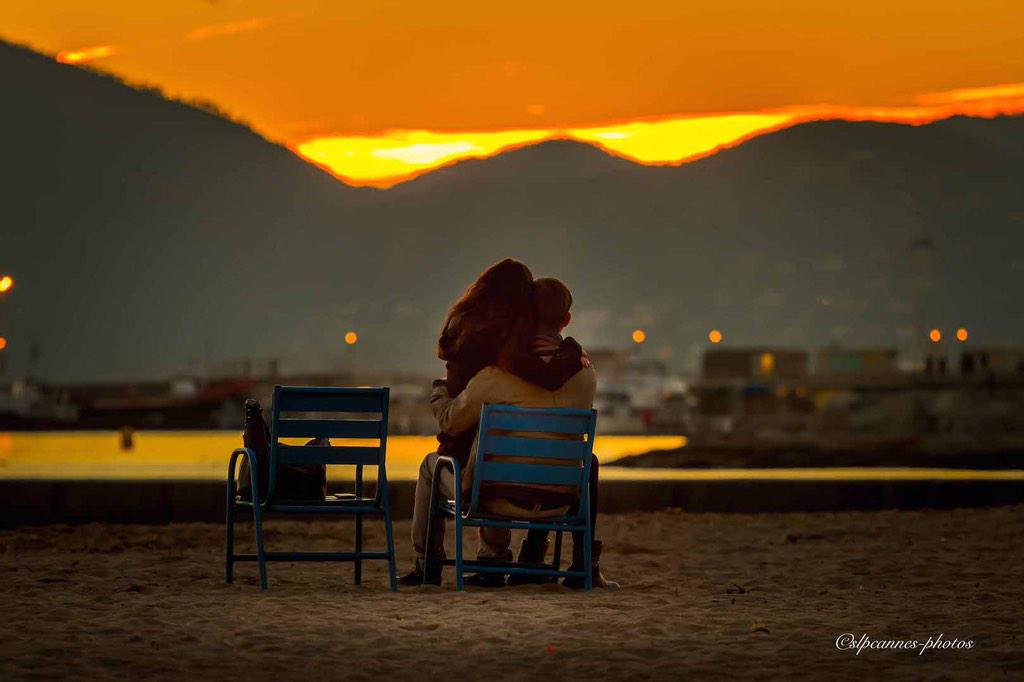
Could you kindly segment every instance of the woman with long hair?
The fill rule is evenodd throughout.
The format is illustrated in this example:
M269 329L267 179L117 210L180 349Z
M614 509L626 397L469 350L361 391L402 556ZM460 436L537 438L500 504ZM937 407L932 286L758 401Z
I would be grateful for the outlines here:
M448 395L456 396L464 390L472 377L485 367L496 366L511 372L523 353L531 349L534 335L533 288L533 275L527 266L517 260L507 258L490 266L480 274L448 312L439 336L437 348L438 357L446 362L446 378L437 382L444 384ZM427 456L422 463L416 490L412 537L417 556L416 566L412 572L400 579L402 585L420 585L424 580L426 544L426 519L430 480L438 455L455 457L464 467L468 462L476 432L476 428L454 435L438 432L438 451ZM431 532L433 538L444 539L444 517L438 517ZM443 551L443 540L432 543L431 552L440 555ZM427 582L436 582L431 576Z
M520 359L532 346L534 334L533 276L526 264L507 258L487 268L467 289L449 311L438 339L438 357L446 362L446 384L449 395L455 397L461 392L476 373L485 367L494 365L513 373ZM438 454L455 457L465 467L477 431L473 429L455 436L438 433Z

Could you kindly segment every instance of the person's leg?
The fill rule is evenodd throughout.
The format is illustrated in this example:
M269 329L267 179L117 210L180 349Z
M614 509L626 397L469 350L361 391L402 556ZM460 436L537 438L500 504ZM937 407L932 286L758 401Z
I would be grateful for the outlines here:
M511 561L512 555L509 548L511 541L511 529L487 527L480 527L478 532L479 542L477 556L477 560L488 560ZM505 586L505 579L504 575L492 573L477 573L466 577L465 584L473 586L498 588Z
M424 557L426 546L427 525L429 516L429 506L433 474L435 469L438 455L434 452L425 456L421 463L415 488L411 535L414 549L418 557ZM440 546L443 550L444 527L442 523L439 534L433 534L432 543L436 547Z
M510 550L511 538L511 530L506 528L479 527L479 544L477 558L483 560L492 560L511 561L512 555Z
M412 528L411 534L413 545L417 555L416 566L412 572L400 579L402 585L417 585L423 582L428 522L432 480L438 457L436 452L427 455L422 461L415 489ZM444 558L445 517L436 514L431 532L431 557ZM451 472L445 468L441 475L439 493L450 496L454 491ZM440 583L440 572L432 572L428 582Z
M544 562L549 545L548 538L549 532L545 530L530 529L521 543L516 563L539 564ZM513 586L532 584L541 584L557 580L546 576L515 574L511 574L508 579L508 585Z

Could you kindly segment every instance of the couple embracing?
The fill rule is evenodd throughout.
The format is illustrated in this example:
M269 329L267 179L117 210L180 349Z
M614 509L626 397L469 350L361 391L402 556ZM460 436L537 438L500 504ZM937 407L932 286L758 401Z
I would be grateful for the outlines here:
M596 390L596 374L585 352L574 339L561 336L571 319L572 292L560 281L552 278L535 278L523 263L507 258L485 270L450 309L438 342L438 356L446 362L446 379L435 380L430 403L439 428L437 451L426 456L420 467L415 496L412 537L417 556L415 569L399 581L404 585L440 584L440 566L424 558L443 558L444 519L437 518L431 532L431 548L426 547L431 482L439 455L457 458L463 466L463 481L455 482L449 470L445 469L440 476L441 493L453 497L455 484L467 491L472 480L477 424L484 404L507 404L520 406L591 408ZM527 519L543 517L565 500L545 499L543 491L523 489L486 501L491 511L509 517ZM512 560L511 534L508 529L480 528L478 558ZM519 549L518 562L542 563L548 548L548 531L529 531ZM591 569L594 587L618 587L605 579L600 572L601 541L593 540ZM598 506L598 463L595 456L590 469L591 530L594 535ZM504 575L478 574L467 578L466 584L489 587L505 586ZM583 533L573 533L573 556L571 570L583 570ZM544 576L511 575L508 585L545 582ZM566 587L583 588L583 577L564 579Z

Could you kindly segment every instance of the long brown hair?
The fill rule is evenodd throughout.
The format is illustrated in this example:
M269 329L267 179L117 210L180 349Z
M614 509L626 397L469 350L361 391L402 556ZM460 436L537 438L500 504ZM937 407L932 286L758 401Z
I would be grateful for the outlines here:
M438 357L447 360L455 360L468 355L483 357L506 369L512 369L517 356L529 348L535 333L534 311L532 303L533 275L526 265L514 259L507 258L485 269L450 309L438 340Z

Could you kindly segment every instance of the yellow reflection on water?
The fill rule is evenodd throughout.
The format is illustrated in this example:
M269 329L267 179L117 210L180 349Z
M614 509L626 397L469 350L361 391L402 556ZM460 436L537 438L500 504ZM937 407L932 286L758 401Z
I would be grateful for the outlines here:
M1024 470L991 470L908 467L840 467L740 469L736 468L706 469L639 469L623 467L603 466L601 470L602 478L612 480L766 480L849 481L867 481L964 480L1003 480L1024 481Z
M111 431L93 432L0 433L0 479L199 480L224 480L230 452L242 444L238 432L177 432L143 431L134 433L134 448L127 451L121 450L119 433ZM889 467L858 468L850 467L817 468L725 469L639 469L604 465L601 470L604 480L1004 480L1024 480L1024 470L985 470ZM391 480L415 480L422 457L436 448L434 436L393 436L388 439L388 475ZM633 454L682 447L687 443L683 436L623 436L606 435L595 438L595 451L605 463ZM352 467L329 467L329 478L336 480L351 479ZM335 440L337 446L348 442Z
M95 432L22 432L0 433L0 479L165 479L208 480L225 478L230 453L242 444L239 432L201 431L138 431L134 433L134 447L127 451L120 449L120 435L113 431ZM391 480L415 480L422 457L437 448L434 436L393 436L388 439L387 457L388 475ZM653 450L672 449L684 446L687 440L680 436L620 436L606 435L595 438L595 450L604 462ZM351 467L329 467L329 478L343 480L352 476ZM334 445L350 444L336 439Z

